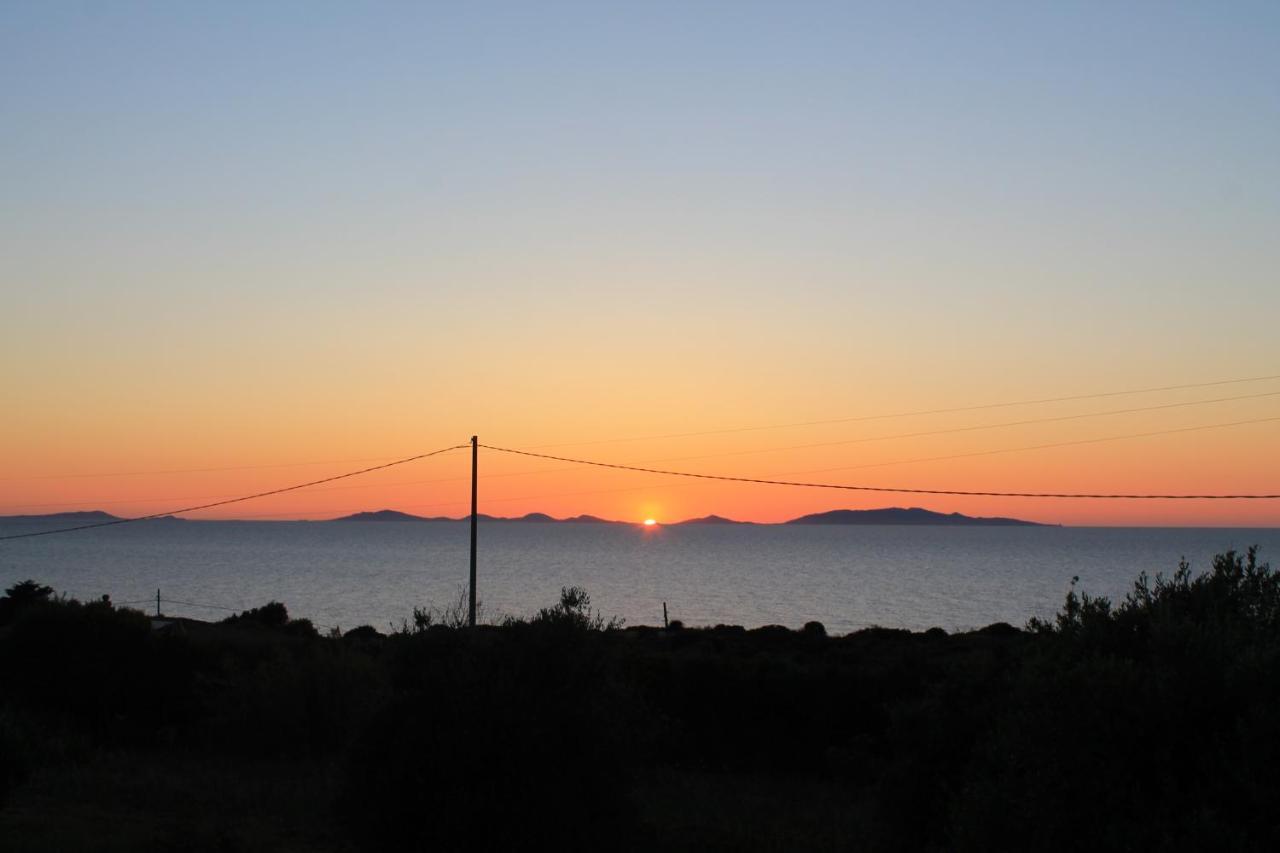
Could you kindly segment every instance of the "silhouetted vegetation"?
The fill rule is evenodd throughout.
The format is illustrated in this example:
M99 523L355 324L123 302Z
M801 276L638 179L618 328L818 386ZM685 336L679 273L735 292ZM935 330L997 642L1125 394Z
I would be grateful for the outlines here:
M272 601L258 608L254 608L223 619L223 624L253 627L285 632L303 636L315 636L317 632L309 619L290 619L286 606L282 603Z
M29 608L43 604L50 600L54 592L52 588L39 584L32 580L26 580L8 588L4 597L0 599L0 627L9 624L16 619L18 615Z
M1039 849L1275 849L1280 843L1280 819L1271 805L1280 791L1280 578L1250 550L1244 556L1231 551L1215 558L1210 572L1194 577L1185 561L1170 578L1141 576L1120 605L1071 590L1055 620L1030 622L1034 638L1012 680L1007 709L982 744L965 792L956 802L957 832L969 849L1012 848L1011 838Z
M1055 618L954 634L873 628L833 638L821 627L626 628L594 611L586 591L572 586L534 616L466 630L464 597L441 608L423 608L390 635L366 626L323 638L276 601L218 623L150 619L140 612L63 599L33 581L15 585L0 600L0 838L13 850L453 850L590 849L1019 850L1274 849L1280 838L1272 806L1280 787L1280 578L1252 552L1223 554L1200 576L1183 563L1171 577L1140 578L1119 604L1072 589Z
M435 627L458 629L469 627L469 593L465 587L459 587L453 600L442 606L413 607L412 622L403 621L397 633L404 634L421 633ZM483 602L477 599L477 623L482 624L486 622Z
M617 630L623 626L623 621L614 617L606 621L599 611L592 612L590 597L584 588L577 586L562 588L558 602L553 607L540 609L532 621L537 625L573 631L588 631Z

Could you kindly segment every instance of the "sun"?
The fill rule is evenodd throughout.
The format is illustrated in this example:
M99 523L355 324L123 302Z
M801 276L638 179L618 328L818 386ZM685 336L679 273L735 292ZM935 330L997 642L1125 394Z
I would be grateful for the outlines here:
M643 525L647 527L651 527L657 524L656 520L652 518L648 518L643 521Z

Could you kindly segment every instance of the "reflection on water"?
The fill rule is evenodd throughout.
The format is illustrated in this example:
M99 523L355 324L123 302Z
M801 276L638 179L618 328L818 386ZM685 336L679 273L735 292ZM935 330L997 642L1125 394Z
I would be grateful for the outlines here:
M1182 555L1202 570L1216 551L1260 544L1264 561L1278 562L1280 529L984 528L861 526L694 526L645 529L637 525L481 523L478 592L489 613L525 614L554 600L561 585L584 585L604 614L621 616L630 624L661 624L663 602L685 624L799 625L816 619L838 634L874 624L912 629L977 627L999 620L1021 625L1028 617L1056 610L1073 575L1092 593L1121 597L1139 571L1172 573ZM409 616L412 606L452 601L467 577L467 523L185 522L159 521L0 544L0 580L6 585L30 577L80 598L110 594L116 601L147 598L161 588L167 598L245 608L274 599L287 603L292 614L347 628L366 623L382 629ZM167 613L218 618L218 611L168 605ZM0 533L31 528L4 523Z

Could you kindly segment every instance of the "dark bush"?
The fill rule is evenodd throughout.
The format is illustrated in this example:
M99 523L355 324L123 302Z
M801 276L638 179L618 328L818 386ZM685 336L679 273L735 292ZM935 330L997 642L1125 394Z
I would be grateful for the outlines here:
M295 619L290 618L286 607L283 603L272 601L260 607L248 610L225 618L221 624L271 630L301 637L318 637L319 633L310 620L305 618Z
M0 599L0 626L8 625L14 621L24 610L49 602L53 594L53 588L39 584L33 580L26 580L7 589L4 597Z
M615 618L607 620L597 611L592 611L590 597L584 588L576 586L562 588L559 600L554 606L540 609L531 621L531 624L546 628L576 631L591 631L616 630L623 626L622 620Z
M101 602L50 601L42 605L24 608L9 628L10 634L0 646L0 695L17 704L68 719L95 738L110 740L148 738L169 715L177 712L190 674L162 664L169 646L153 640L149 618L135 611L117 610Z
M290 621L287 609L283 603L273 601L257 608L253 608L223 619L224 624L254 625L265 628L280 629L284 628Z
M1184 561L1172 578L1141 576L1121 605L1070 590L1063 608L1052 621L1033 620L1029 627L1036 636L1016 673L1008 705L985 741L954 811L961 850L996 850L1275 849L1280 843L1280 824L1270 806L1280 789L1280 578L1251 550L1245 557L1231 552L1216 557L1210 572L1194 578Z
M342 634L342 639L350 641L376 641L383 638L383 635L370 625L361 625Z

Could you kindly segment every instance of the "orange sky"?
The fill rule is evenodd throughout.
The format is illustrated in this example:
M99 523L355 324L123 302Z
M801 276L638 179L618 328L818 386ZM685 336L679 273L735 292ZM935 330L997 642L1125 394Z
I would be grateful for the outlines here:
M953 394L925 400L902 392L867 407L797 409L784 403L751 419L745 410L732 420L697 411L632 424L607 418L608 409L576 410L568 399L523 429L494 427L481 432L482 443L522 448L544 447L546 453L696 472L892 487L1006 491L1274 492L1280 479L1280 457L1274 451L1280 421L1116 440L1120 436L1280 417L1280 395L1280 380L1004 408L688 436L615 441L646 435L735 429L974 404ZM452 435L431 425L422 414L422 429L356 404L309 424L307 409L262 411L241 428L234 413L189 402L194 411L160 409L142 419L99 408L94 429L70 416L20 426L41 433L40 445L25 453L9 451L0 498L5 514L96 508L122 515L146 514L314 479L467 439L463 423ZM879 494L709 482L575 466L481 450L481 510L499 516L541 511L560 516L588 513L617 519L671 521L712 513L748 520L774 521L839 507L919 506L974 515L1004 515L1065 524L1213 525L1274 526L1280 518L1280 502L1118 502ZM469 454L460 451L304 491L193 514L205 518L321 518L368 509L392 508L423 515L464 515L468 505ZM1055 395L1059 389L1037 387L981 401L990 403ZM1125 385L1063 388L1067 394L1124 389ZM659 392L638 377L638 405ZM1203 405L1171 406L1231 397L1255 397ZM604 394L624 394L625 383L617 383ZM1159 411L1100 414L1159 406ZM255 401L244 401L246 418Z

